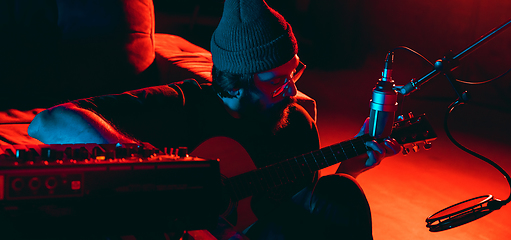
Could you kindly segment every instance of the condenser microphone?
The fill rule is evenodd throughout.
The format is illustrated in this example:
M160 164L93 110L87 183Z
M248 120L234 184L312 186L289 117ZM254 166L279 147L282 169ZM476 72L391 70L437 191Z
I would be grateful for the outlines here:
M381 78L373 89L372 95L372 99L370 103L370 109L369 134L374 137L379 138L385 138L391 135L395 114L397 108L397 93L394 89L395 85L392 79L392 66L394 54L392 50L386 55L385 65Z

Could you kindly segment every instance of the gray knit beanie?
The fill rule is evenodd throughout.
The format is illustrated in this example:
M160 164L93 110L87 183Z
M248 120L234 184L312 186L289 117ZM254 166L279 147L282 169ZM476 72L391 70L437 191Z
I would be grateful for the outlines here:
M298 46L290 25L286 21L280 14L268 6L264 0L225 0L223 15L218 26L212 35L211 44L211 50L213 62L216 68L222 71L237 74L249 74L261 72L280 66L292 59L294 55L298 53Z

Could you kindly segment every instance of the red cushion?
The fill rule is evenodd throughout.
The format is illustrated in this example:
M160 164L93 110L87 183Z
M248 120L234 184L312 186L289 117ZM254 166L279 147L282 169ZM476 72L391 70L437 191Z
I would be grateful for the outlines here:
M0 111L0 145L29 144L41 144L41 142L31 137L27 133L27 129L29 124L36 115L45 109L39 108L40 109L35 109L24 111L15 110L13 109L5 111Z
M74 55L73 60L78 60L74 64L78 65L80 60L85 61L91 60L99 63L103 62L110 65L117 63L108 62L113 58L121 60L119 64L130 64L134 73L137 74L147 69L154 59L154 27L155 23L154 14L154 8L151 0L133 0L111 1L89 0L85 1L79 0L57 0L58 12L58 25L62 32L62 39L66 50L74 50L85 55L79 56ZM101 70L101 66L94 66L88 71L94 71L96 67ZM90 50L90 47L94 47L93 52L82 51L85 49ZM112 67L112 71L115 71L115 67ZM73 54L73 52L64 52L66 53Z
M211 81L212 58L210 52L178 36L169 34L155 33L155 50L156 54L155 58L159 71L161 83L169 83L182 80L188 78L193 78L200 82L204 82Z
M116 93L124 91L153 85L157 82L142 78L141 73L147 70L154 61L154 8L151 0L130 0L112 1L90 0L57 0L58 12L58 25L62 32L62 43L60 47L60 82L54 84L62 89L67 89L66 94L62 98L74 99L106 94Z
M135 68L136 73L139 73L143 71L153 63L155 55L154 52L155 47L154 44L154 32L155 20L153 3L149 0L133 0L127 1L125 0L123 3L129 30L129 38L126 44L125 48L128 53L128 60Z

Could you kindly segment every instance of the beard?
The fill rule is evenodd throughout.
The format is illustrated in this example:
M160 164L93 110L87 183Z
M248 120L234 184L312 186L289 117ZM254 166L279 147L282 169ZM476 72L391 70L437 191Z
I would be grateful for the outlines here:
M282 100L278 102L267 108L266 109L262 102L253 99L249 94L245 94L240 100L241 107L239 113L241 118L246 120L251 121L255 124L261 125L262 127L271 129L274 134L281 129L288 125L289 108L292 104L296 103L296 97L286 97Z

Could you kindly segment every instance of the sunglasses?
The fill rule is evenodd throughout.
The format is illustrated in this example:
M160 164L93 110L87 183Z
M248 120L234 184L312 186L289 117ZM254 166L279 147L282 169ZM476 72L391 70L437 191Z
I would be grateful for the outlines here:
M297 82L303 73L306 67L307 66L300 61L298 65L290 75L288 76L277 77L271 80L270 83L275 86L280 85L278 88L273 91L272 96L274 98L282 93L287 87L290 83L292 81L293 83Z

